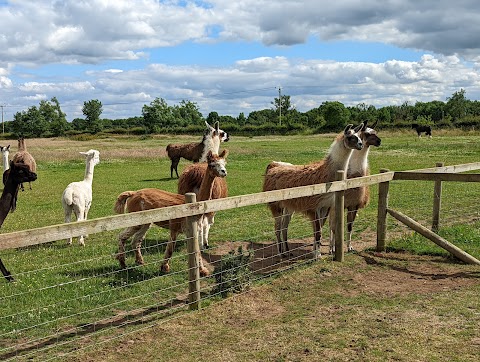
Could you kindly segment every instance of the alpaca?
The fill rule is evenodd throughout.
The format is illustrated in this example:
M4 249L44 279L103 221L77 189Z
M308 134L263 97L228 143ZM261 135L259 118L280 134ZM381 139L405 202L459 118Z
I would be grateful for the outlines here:
M65 223L69 223L71 220L72 210L75 214L77 221L87 220L88 214L92 201L92 185L94 169L94 166L100 163L99 151L91 149L87 152L81 152L79 153L86 156L86 164L85 175L83 181L73 182L67 186L62 195L62 202L65 218ZM80 245L84 246L84 235L80 235L78 240ZM71 236L67 241L69 245L73 243Z
M268 165L263 184L263 191L268 191L334 181L338 170L346 170L352 153L354 149L359 150L363 147L362 141L357 134L365 127L363 123L355 128L351 124L346 127L342 133L338 135L330 147L328 154L323 160L307 165L293 165L278 163ZM334 205L334 193L327 193L319 195L298 198L269 203L270 210L275 220L275 228L278 252L282 255L289 250L286 238L282 240L281 233L285 220L284 214L287 209L291 217L291 212L297 211L306 215L312 222L314 234L314 258L320 257L319 247L321 239L322 227L330 210Z
M432 136L431 131L431 127L427 125L419 125L414 123L413 125L412 123L412 129L415 129L419 138L421 137L421 133L425 132L426 137L427 135L430 139Z
M379 147L381 143L381 139L377 135L375 129L377 122L370 127L367 126L367 121L364 121L364 128L359 134L362 140L364 147L360 150L354 150L350 159L347 172L347 178L352 178L366 176L370 174L368 162L368 158L370 146ZM367 206L370 200L370 191L368 186L363 186L358 188L346 189L344 195L344 206L347 211L347 250L352 251L354 250L351 244L353 226L358 210ZM330 227L331 231L330 248L330 252L334 253L334 223L330 213Z
M180 176L178 183L178 193L184 195L189 192L194 192L199 198L199 194L201 183L207 171L207 163L199 163L190 165L184 170ZM202 215L198 223L199 235L199 241L201 249L206 249L209 247L208 240L210 227L213 225L215 213L212 212ZM210 199L226 198L228 195L228 186L225 178L216 178L213 183Z
M25 164L29 167L30 171L36 173L36 171L37 167L36 162L32 155L27 151L27 148L25 143L25 139L21 136L18 140L18 149L12 159L15 163L21 163ZM20 186L22 188L22 192L24 190L23 186L23 182ZM30 190L31 188L31 182L30 184Z
M179 178L177 167L182 157L193 162L205 162L207 153L211 150L213 154L218 154L221 141L227 142L229 139L229 135L225 132L219 129L219 123L215 122L215 128L211 126L206 122L207 129L204 134L201 142L198 142L186 144L169 144L166 148L167 154L171 161L171 165L170 169L171 173L171 178L173 178L173 170Z
M153 188L148 188L135 191L127 191L120 194L117 198L114 208L115 213L134 212L184 204L186 196ZM208 166L201 184L197 201L202 201L209 200L212 194L213 183L217 177L227 177L226 160L229 151L225 150L219 156L209 151L207 155L207 162ZM118 235L119 242L118 251L116 257L119 261L121 268L126 268L125 255L125 243L127 239L133 236L132 241L132 245L135 250L136 263L140 265L145 264L141 252L141 244L151 224L145 224L127 228ZM161 269L164 273L170 271L169 261L173 253L178 234L184 230L186 218L179 218L181 219L167 220L154 223L161 227L170 229L170 235ZM210 272L203 265L202 257L199 258L200 268L200 274L205 277Z
M2 152L3 166L3 184L5 185L7 177L8 177L9 163L9 155L10 145L9 145L5 147L4 146L0 146L1 154Z
M26 182L32 182L36 180L37 176L34 172L30 171L30 169L27 165L20 163L14 163L12 160L9 164L9 171L2 194L0 198L0 227L2 226L4 221L9 213L14 211L18 194L19 184ZM0 259L0 269L7 280L12 281L13 278Z

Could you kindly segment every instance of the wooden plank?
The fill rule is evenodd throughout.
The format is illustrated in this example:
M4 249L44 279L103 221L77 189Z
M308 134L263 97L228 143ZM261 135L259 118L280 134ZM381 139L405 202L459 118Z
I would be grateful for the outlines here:
M466 174L444 173L423 173L404 171L399 172L395 172L393 180L411 180L434 181L444 181L467 182L480 182L480 174Z
M480 261L474 257L464 251L428 229L409 217L397 211L391 209L387 209L387 212L393 217L406 225L423 236L429 239L442 248L443 248L459 259L469 264L473 264L480 265Z
M473 163L447 166L435 167L422 169L410 170L404 172L430 173L457 173L471 171L480 170L480 162L475 162Z
M379 185L378 206L377 211L377 240L376 251L380 252L384 252L386 249L387 218L388 199L389 193L389 182L380 182ZM380 172L385 173L390 172L386 169L381 169Z
M129 214L116 215L66 224L61 224L3 234L0 234L0 250L9 249L28 246L75 237L80 235L91 234L113 230L172 219L248 206L265 203L338 191L361 186L365 186L392 180L395 173L386 173L321 184L312 185L238 196L222 199L212 200L137 212Z

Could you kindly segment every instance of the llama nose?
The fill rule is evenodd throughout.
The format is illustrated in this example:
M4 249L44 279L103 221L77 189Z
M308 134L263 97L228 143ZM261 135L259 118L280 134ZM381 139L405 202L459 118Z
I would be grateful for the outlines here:
M363 144L360 140L358 143L357 141L357 149L360 150L363 148Z

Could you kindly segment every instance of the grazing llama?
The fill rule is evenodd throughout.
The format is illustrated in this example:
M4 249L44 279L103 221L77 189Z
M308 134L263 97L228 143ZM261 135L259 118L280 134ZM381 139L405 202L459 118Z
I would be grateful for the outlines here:
M10 172L8 173L4 188L0 200L0 227L2 226L4 221L9 213L14 211L16 207L16 202L18 195L19 184L27 182L32 182L36 180L37 176L34 172L31 172L29 167L24 164L10 162L9 167ZM13 281L13 278L0 259L0 269L5 277L9 281Z
M419 138L420 138L422 133L423 133L430 138L432 137L431 131L432 131L430 126L426 125L419 125L414 123L413 125L412 123L412 129L415 129Z
M99 151L93 149L86 152L81 152L79 153L86 156L86 164L85 175L83 181L73 182L67 186L62 195L62 201L65 217L65 223L71 222L71 216L73 211L78 221L87 220L88 214L92 201L92 186L94 167L100 162ZM84 235L80 235L78 240L80 245L84 246ZM71 237L67 240L68 244L72 244L72 239Z
M178 183L178 193L184 195L189 192L194 192L198 199L201 184L207 170L207 163L199 163L190 165L184 170L180 176ZM201 249L206 249L210 246L208 242L210 226L213 225L215 213L213 212L202 215L198 223L198 231L199 229L198 237ZM226 198L228 195L228 188L226 178L219 177L214 180L209 199L213 199Z
M5 185L7 177L8 177L9 163L9 155L10 145L9 145L5 147L4 146L0 146L1 154L2 152L3 168L3 184Z
M215 154L219 153L220 142L229 140L229 137L227 133L219 129L219 123L215 122L215 127L210 126L207 122L205 122L207 129L204 134L201 142L197 142L186 144L171 144L167 145L166 150L167 154L171 161L171 165L170 169L171 173L171 178L173 178L173 171L175 171L178 179L179 176L177 168L180 160L182 157L193 162L205 162L207 153L210 151Z
M184 204L186 196L153 188L148 188L135 191L128 191L121 193L118 197L113 210L118 213L130 212L135 212ZM219 156L209 151L207 155L207 170L201 184L197 201L202 201L209 200L212 194L213 183L217 177L226 177L227 173L226 166L226 158L229 151L225 150ZM132 246L135 251L135 258L138 265L145 264L141 252L141 244L151 224L145 224L126 228L119 235L118 251L116 257L119 261L121 268L126 268L125 255L125 243L128 238L132 237ZM161 269L164 273L170 271L169 261L173 253L177 237L179 233L183 232L185 226L186 218L179 218L181 219L168 220L157 222L156 225L170 230L170 235ZM201 257L199 257L200 269L200 274L204 276L209 274L209 270L205 268Z
M381 139L377 135L375 129L377 122L370 127L367 126L367 122L364 122L364 128L359 134L364 146L361 150L354 150L350 159L347 172L347 178L352 178L366 176L370 174L368 158L370 146L379 147L381 143ZM368 186L364 186L345 190L344 199L344 206L347 210L347 251L354 251L351 243L353 226L358 210L367 206L370 200L370 191ZM330 242L330 252L334 253L334 230L335 224L330 220L331 237ZM333 216L331 212L330 217Z
M28 152L26 147L25 140L22 136L18 140L18 149L14 156L13 155L12 161L15 163L22 163L28 166L31 172L36 173L36 171L37 167L36 162L32 155ZM22 192L24 190L23 186L23 182L20 186L22 188ZM31 188L31 182L30 184L30 190Z
M362 141L357 134L365 127L363 123L355 128L351 125L347 126L342 133L338 135L330 147L328 154L323 160L307 165L300 165L296 166L278 162L268 165L263 184L263 191L268 191L324 183L334 181L338 170L346 170L352 153L354 149L359 150L363 147ZM314 233L313 256L317 259L320 255L320 247L322 227L330 210L334 205L334 193L328 193L319 195L298 198L269 203L269 207L275 220L275 229L279 254L282 255L289 250L286 234L282 236L282 230L286 230L283 225L288 224L292 212L300 212L304 214L311 220Z

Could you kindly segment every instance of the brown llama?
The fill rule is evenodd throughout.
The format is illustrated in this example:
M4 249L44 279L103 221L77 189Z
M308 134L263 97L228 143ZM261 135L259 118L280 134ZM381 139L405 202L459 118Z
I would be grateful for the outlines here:
M347 169L350 157L354 149L359 150L363 147L362 141L357 134L363 129L363 123L355 128L351 124L346 127L342 133L338 135L330 147L328 154L323 160L307 165L293 165L282 163L276 163L268 165L263 184L263 191L269 191L316 184L330 182L335 180L337 171ZM320 245L323 225L330 210L334 205L334 193L327 193L319 195L309 196L269 203L270 210L274 218L278 252L282 255L289 251L287 239L283 239L281 234L286 216L284 211L288 209L288 218L292 212L301 212L311 220L314 232L313 255L317 259L320 255Z
M36 172L37 167L36 162L32 155L27 151L27 148L25 143L25 139L21 136L18 140L18 149L16 153L12 158L13 162L18 163L22 163L28 166L31 172L37 173ZM24 190L23 185L22 183L21 185L22 191ZM30 185L30 190L31 188L31 183Z
M210 150L215 154L219 153L220 142L227 142L229 138L228 134L220 129L218 121L215 123L215 127L210 126L206 121L205 123L207 128L201 141L187 144L171 144L167 145L166 150L167 154L171 161L170 171L172 179L174 170L178 178L179 176L177 168L181 158L196 162L206 162L206 156Z
M370 174L368 158L370 146L379 147L381 144L381 140L377 135L375 129L378 122L376 122L370 127L367 126L367 121L364 121L364 128L359 134L364 146L361 150L355 150L352 154L348 167L347 174L347 178L352 178L366 176ZM354 251L351 243L353 226L358 210L366 207L370 200L370 190L368 186L363 186L345 190L344 199L344 206L347 211L347 251ZM330 240L330 252L334 253L334 222L330 220L331 237Z
M122 193L118 196L113 210L118 213L129 212L135 212L178 205L185 204L185 196L153 188L149 188L136 191L127 191ZM226 162L226 158L229 152L225 149L219 156L209 151L207 155L207 171L201 183L197 201L202 201L209 200L212 194L213 183L217 177L227 177ZM125 257L125 243L127 239L133 236L132 241L132 245L135 250L135 255L136 263L140 265L144 264L143 258L141 252L141 244L151 224L145 224L126 228L119 236L119 245L116 257L119 261L121 267L126 268ZM168 220L157 222L156 225L170 230L170 235L161 269L164 273L170 271L169 261L173 253L177 237L185 229L186 218L179 218L181 219ZM200 273L203 277L209 274L208 269L204 267L201 256L199 257L200 267Z
M9 171L2 194L0 198L0 227L2 226L4 221L10 212L14 211L16 207L16 201L17 201L19 185L25 182L32 182L36 180L37 176L34 172L31 172L28 166L24 164L11 161L9 164ZM0 269L5 277L9 281L13 281L13 278L0 259Z
M178 193L184 195L189 192L194 192L198 199L201 184L207 170L207 163L199 163L190 165L184 170L180 176L178 183ZM213 225L215 213L211 212L203 215L198 222L199 232L198 238L201 249L207 249L209 246L208 238L211 225ZM209 199L213 199L226 198L228 195L228 186L225 178L216 178L213 183L211 193Z

